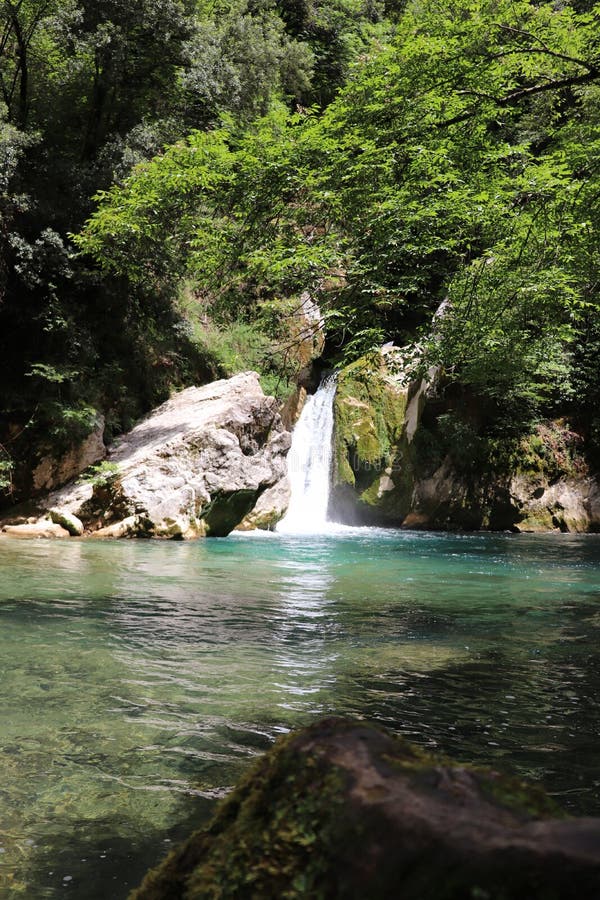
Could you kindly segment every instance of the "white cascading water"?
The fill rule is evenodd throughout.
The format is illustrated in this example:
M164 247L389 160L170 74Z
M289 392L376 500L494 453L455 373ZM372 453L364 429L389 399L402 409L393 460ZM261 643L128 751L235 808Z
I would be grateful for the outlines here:
M324 379L316 393L308 398L293 432L291 448L288 455L288 475L291 485L291 498L288 511L277 527L277 532L290 534L313 533L323 531L326 525L330 488L332 445L334 420L333 405L336 389L336 379L334 375Z

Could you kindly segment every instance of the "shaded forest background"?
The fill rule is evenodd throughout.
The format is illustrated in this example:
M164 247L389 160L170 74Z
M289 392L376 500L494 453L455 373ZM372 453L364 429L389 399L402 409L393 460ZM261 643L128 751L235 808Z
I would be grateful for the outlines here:
M381 0L236 0L232 2L173 0L6 0L0 3L0 363L2 367L0 476L7 499L34 456L67 447L90 431L100 411L109 440L174 388L257 367L268 389L285 398L298 372L290 346L290 318L307 290L326 315L326 364L342 365L390 341L406 348L414 376L439 365L446 395L444 427L468 462L510 456L511 443L540 422L560 421L596 467L600 452L600 336L598 278L600 202L600 4L585 2L385 2Z

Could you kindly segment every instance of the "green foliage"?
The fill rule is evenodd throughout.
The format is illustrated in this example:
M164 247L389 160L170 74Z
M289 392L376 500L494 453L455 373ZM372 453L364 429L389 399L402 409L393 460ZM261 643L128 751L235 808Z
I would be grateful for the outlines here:
M61 371L53 366L43 363L34 363L28 375L42 379L47 382L54 384L62 384L70 380L79 373L71 371Z
M3 447L0 447L0 492L9 495L12 493L13 482L12 477L14 466L13 461Z
M114 483L119 473L119 468L118 464L108 461L104 461L98 464L88 467L79 479L79 483L88 483L95 487L107 487Z
M569 424L563 420L539 422L534 432L521 438L515 453L514 467L526 474L542 473L551 484L561 477L583 475L587 474L588 468L583 451L583 442L581 436L570 428Z
M185 290L177 304L189 332L190 338L202 353L213 360L221 377L228 377L237 373L250 370L258 371L261 376L262 387L267 394L286 399L293 389L293 380L297 367L288 353L289 329L286 320L291 311L291 304L278 301L264 302L255 309L251 320L209 318L201 299Z
M317 0L277 0L276 5L290 33L308 43L314 57L314 72L310 88L303 98L307 105L316 104L323 108L332 101L338 91L345 83L357 59L369 52L374 42L385 41L391 31L390 24L385 18L389 11L380 0L330 0L324 3Z
M283 21L271 7L264 5L250 11L250 4L243 1L232 4L224 15L217 20L210 19L199 23L193 38L187 46L188 64L181 77L188 120L197 126L215 121L222 113L233 112L238 120L250 119L266 112L272 97L280 95L299 102L310 89L314 56L308 44L294 39L287 34Z
M586 421L589 436L600 433L597 412L600 375L595 365L598 303L600 111L598 4L485 0L390 2L379 0L234 0L230 2L74 0L11 0L0 8L5 43L0 63L4 108L0 138L0 289L0 336L9 419L28 423L33 413L40 430L64 434L92 407L104 410L116 431L173 386L250 365L276 383L292 374L285 351L285 314L277 312L275 333L266 311L309 291L327 318L328 354L350 362L388 339L420 347L420 370L440 366L446 384L459 383L484 400L498 422L526 423L568 410ZM191 284L201 312L189 327L176 304L182 281ZM202 316L212 324L201 337L195 328Z
M221 365L204 346L190 340L174 309L180 275L195 270L199 283L218 286L209 305L230 308L260 294L264 262L254 237L268 206L281 188L285 164L279 166L276 133L282 133L283 110L257 131L253 144L240 139L246 124L279 101L287 110L315 100L314 79L323 75L321 34L295 32L272 0L237 0L213 3L181 0L8 0L0 5L0 356L3 368L3 407L0 418L0 441L6 438L10 424L20 425L23 437L13 451L24 462L37 442L78 431L87 407L103 411L110 434L118 431L177 386L217 377ZM74 252L68 233L80 230L100 190L104 205L117 198L110 186L127 178L132 166L141 163L144 175L118 217L109 246L97 244L101 266ZM335 5L335 25L342 43L330 46L331 63L347 72L351 53L362 51L380 29L368 4L340 0ZM288 242L279 246L281 281L301 281L310 261L299 266L291 262ZM257 147L271 128L273 135L266 169ZM273 187L255 216L252 205L274 176ZM149 161L168 144L177 146L163 155L161 165ZM267 362L266 374L276 383L282 373ZM313 9L318 20L329 14L326 4ZM114 223L109 214L103 219L104 236ZM342 82L329 83L330 98ZM72 374L58 381L52 372Z
M597 18L567 6L476 0L440 6L434 0L408 6L392 46L364 60L340 95L320 117L288 115L276 110L242 131L229 122L209 136L196 136L169 151L108 196L77 241L105 265L138 277L162 264L168 272L185 272L231 310L254 303L259 295L311 287L328 314L330 333L352 359L388 335L403 343L421 326L428 334L421 366L441 365L448 380L460 380L506 409L520 407L529 415L574 401L571 366L574 341L598 308L595 269L600 229L597 178L600 144L598 117ZM282 11L301 36L324 10L282 5ZM331 270L344 272L343 285L334 291L320 290ZM193 194L177 186L177 178L190 178L199 188ZM178 245L158 246L165 226ZM432 316L444 299L444 315Z

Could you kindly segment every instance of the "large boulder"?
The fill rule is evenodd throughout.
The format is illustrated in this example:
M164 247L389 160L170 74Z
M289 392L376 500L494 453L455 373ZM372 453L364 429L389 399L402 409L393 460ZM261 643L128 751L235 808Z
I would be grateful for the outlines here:
M66 538L70 537L70 532L63 526L48 519L41 519L36 521L12 524L8 523L1 528L2 534L8 537L19 539L43 539Z
M515 526L517 530L525 532L545 532L551 530L573 533L600 532L600 486L596 478L581 476L577 477L566 475L553 482L538 474L517 473L511 480L510 485L511 502L519 514Z
M274 900L280 898L336 898L352 900L524 900L590 900L600 896L600 819L566 819L541 790L495 772L456 764L433 757L364 723L331 719L315 725L277 744L223 803L209 827L193 835L149 875L129 900Z
M287 476L272 487L268 488L259 498L253 509L248 513L237 527L237 530L242 531L260 530L273 531L278 522L283 518L288 508L291 497L291 485Z
M225 536L250 512L263 492L280 481L285 473L285 458L290 442L290 434L283 428L275 400L263 394L257 373L248 372L198 388L188 388L173 396L110 448L106 462L95 471L87 483L72 484L50 495L45 502L47 508L73 515L84 524L86 531L103 536L146 536L186 538L208 535Z

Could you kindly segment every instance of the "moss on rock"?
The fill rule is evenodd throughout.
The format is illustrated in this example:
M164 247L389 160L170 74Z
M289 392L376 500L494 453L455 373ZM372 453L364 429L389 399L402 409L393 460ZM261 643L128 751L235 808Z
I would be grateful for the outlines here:
M221 805L212 823L173 852L131 895L131 900L276 900L341 898L379 900L400 897L404 900L469 900L477 897L492 900L572 900L600 896L600 819L566 820L541 790L487 770L452 764L362 722L329 719L279 742L254 768Z
M355 484L356 480L355 472L363 467L380 466L391 461L391 454L401 435L407 399L407 392L394 383L387 375L384 360L380 353L361 358L342 371L339 376L335 404L336 438L336 461L339 481Z
M325 764L315 755L308 753L302 765L298 765L296 738L283 739L252 768L233 793L222 803L211 825L204 831L197 832L180 848L175 850L158 869L148 875L140 888L131 895L131 900L165 900L169 898L199 898L252 897L270 899L324 896L321 887L332 861L329 854L344 792L346 779L342 770Z
M385 355L376 352L359 360L340 372L335 403L335 454L331 512L335 518L350 524L386 524L406 527L439 529L588 532L600 530L600 507L595 499L600 493L597 479L590 472L583 451L583 439L563 420L539 422L531 433L513 437L486 433L477 399L471 397L461 405L459 397L437 398L424 410L429 393L425 380L403 388L388 368Z
M356 361L339 373L334 409L335 419L334 457L334 506L342 507L342 516L350 521L357 517L368 521L387 517L391 509L395 520L401 520L402 514L397 512L397 494L392 498L396 488L396 480L392 473L392 467L397 456L405 422L408 392L391 377L387 370L384 357L377 352Z

